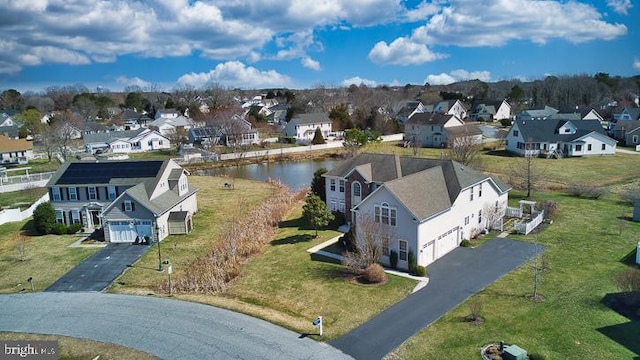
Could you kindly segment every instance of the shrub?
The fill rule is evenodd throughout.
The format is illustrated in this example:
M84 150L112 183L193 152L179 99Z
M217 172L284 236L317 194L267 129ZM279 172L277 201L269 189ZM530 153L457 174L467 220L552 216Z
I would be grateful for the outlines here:
M505 127L509 127L513 124L512 123L511 119L500 119L500 122L501 126Z
M67 227L65 224L59 223L57 223L53 225L51 232L57 235L60 235L67 234Z
M397 268L398 260L398 254L395 250L391 250L390 253L389 258L390 256L390 264L391 268L395 269Z
M546 357L544 355L537 353L532 353L527 356L529 356L529 360L546 360Z
M471 247L471 243L470 241L465 239L461 241L460 246L465 247Z
M426 277L427 273L426 269L425 267L420 265L416 265L415 268L415 275L418 276L422 277Z
M33 213L33 217L34 225L36 230L39 234L44 235L52 232L54 226L56 221L56 213L51 203L50 202L46 202L37 206Z
M479 300L474 300L470 302L469 301L470 319L471 320L475 321L480 319L481 318L482 306L482 302Z
M288 144L295 144L296 142L296 138L293 136L283 136L278 138L278 142Z
M82 228L82 224L76 223L74 223L67 227L66 232L68 234L74 234L78 232Z
M619 290L624 292L631 291L640 291L640 270L629 268L625 270L616 274L613 279L614 283L619 289Z
M333 213L334 219L329 223L329 227L337 229L337 228L346 223L346 219L344 213L338 211L331 212Z
M567 193L572 196L578 197L582 197L590 199L598 199L607 193L609 189L602 187L596 187L588 185L582 184L573 184L567 189Z
M380 264L375 263L370 265L363 271L362 276L370 283L382 283L387 280L387 276L384 270Z
M416 273L416 265L417 265L415 257L412 250L410 249L408 253L408 259L409 269L409 273L414 274Z
M552 200L545 200L542 205L542 209L545 213L545 216L550 219L553 219L559 210L561 205L557 202Z
M325 144L326 142L323 136L321 129L319 128L320 127L316 128L314 136L311 142L311 144L315 144L313 145L320 144Z

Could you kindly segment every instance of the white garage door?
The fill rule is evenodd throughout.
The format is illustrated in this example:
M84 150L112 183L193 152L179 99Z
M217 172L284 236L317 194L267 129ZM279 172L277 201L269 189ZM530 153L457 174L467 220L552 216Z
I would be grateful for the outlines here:
M430 242L425 245L424 244L423 251L421 252L422 258L419 264L425 266L433 262L435 259L434 254L435 256L435 241L430 241Z
M109 227L110 241L114 243L133 243L136 239L136 237L144 238L144 236L151 236L152 232L151 221L141 221L139 220L134 222L124 221L110 221L108 224Z
M457 240L458 236L458 230L454 229L449 232L438 241L437 249L437 259L445 255L454 249L458 246Z

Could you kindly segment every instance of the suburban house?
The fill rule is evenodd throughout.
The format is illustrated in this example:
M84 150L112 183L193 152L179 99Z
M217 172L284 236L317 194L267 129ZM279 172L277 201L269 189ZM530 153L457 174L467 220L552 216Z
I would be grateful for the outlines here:
M548 119L546 120L516 120L507 134L505 141L506 150L513 153L524 156L526 155L554 157L601 155L615 155L616 141L606 135L604 130L598 120L576 120Z
M188 130L194 127L193 121L181 115L175 110L170 111L166 110L159 110L156 114L156 119L148 124L149 127L157 128L160 133L164 136L169 136L178 133L182 133L187 134Z
M20 129L18 126L14 125L10 126L0 126L0 135L2 135L8 138L13 139L19 139Z
M381 224L387 240L381 244L383 249L382 264L389 265L389 253L394 250L398 255L398 267L408 269L408 252L414 253L418 265L426 266L456 248L462 240L469 239L484 230L499 225L507 206L509 186L496 179L451 160L406 157L390 154L361 154L344 161L325 174L326 201L331 211L344 211L349 223L355 227L356 238L360 238L370 224Z
M433 147L438 148L445 147L456 139L467 138L478 143L482 143L482 133L476 125L472 124L467 124L454 115L435 113L417 113L405 123L405 141L419 147Z
M99 152L128 153L151 151L155 150L168 149L171 147L170 140L157 131L153 130L140 128L136 130L120 131L112 131L103 133L89 134L84 134L85 151L91 154Z
M324 138L326 139L332 131L332 121L329 119L327 111L320 113L314 113L296 114L286 125L283 131L284 136L295 137L297 143L301 143L305 144L310 143L313 139L317 128L320 128Z
M237 114L235 114L224 121L219 121L209 126L189 129L187 136L191 144L206 144L230 146L240 146L256 144L260 144L260 136L258 131L252 129L252 124L241 116Z
M628 107L623 109L620 113L616 114L614 114L614 118L613 119L615 123L615 121L626 120L640 120L640 108L630 108Z
M559 112L559 110L549 106L545 106L544 108L538 109L528 109L523 111L515 116L516 120L525 120L523 121L532 120L542 120L546 119L550 116Z
M399 108L396 112L396 118L399 122L404 123L414 115L418 113L425 112L425 108L421 101L416 101L406 100L399 103L398 108Z
M16 124L14 120L13 116L6 112L0 112L0 127L9 126L15 126Z
M27 164L33 157L33 143L24 139L12 139L0 134L0 165L8 165Z
M85 232L103 228L106 242L134 242L148 237L155 240L161 240L170 234L182 234L190 232L193 228L192 217L197 211L196 189L188 185L187 172L172 160L151 160L145 161L65 162L47 183L50 200L56 212L56 222L70 225L75 223L81 224Z
M640 120L620 120L613 124L612 133L613 137L623 145L626 146L635 146L640 145Z
M506 119L511 119L511 107L507 101L503 100L500 104L488 104L482 103L475 106L473 112L469 116L470 119L476 121L490 121Z

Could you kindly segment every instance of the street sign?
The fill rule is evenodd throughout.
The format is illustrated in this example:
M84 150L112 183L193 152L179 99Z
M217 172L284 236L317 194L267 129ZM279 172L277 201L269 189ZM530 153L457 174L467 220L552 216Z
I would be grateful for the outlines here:
M321 322L322 321L321 317L316 318L313 322L313 325L316 326L318 326Z

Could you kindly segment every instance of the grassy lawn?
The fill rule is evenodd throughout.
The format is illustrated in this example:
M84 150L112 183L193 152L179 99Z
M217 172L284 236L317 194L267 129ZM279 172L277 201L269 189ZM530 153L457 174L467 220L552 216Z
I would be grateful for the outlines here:
M9 341L58 341L58 351L57 355L59 359L91 359L114 360L128 360L132 359L143 360L152 360L157 358L146 353L129 348L112 344L83 339L54 335L29 334L0 332L0 340Z
M29 161L29 164L27 165L15 167L16 168L26 168L30 166L29 173L36 173L56 171L60 166L60 162L55 158L50 161L47 159L38 159ZM24 172L12 172L8 174L9 176L20 175L24 174Z
M167 150L145 151L146 152L131 153L127 154L131 160L162 160L179 157L177 153L168 149Z
M524 295L531 294L533 285L533 274L531 266L524 266L501 279L469 300L483 303L484 325L473 325L465 322L464 317L470 314L468 303L463 304L401 346L390 358L413 359L468 359L479 358L479 350L484 344L505 340L508 344L515 343L532 353L540 353L551 359L631 359L634 353L597 330L601 328L628 322L626 318L608 308L600 302L607 293L618 292L612 281L613 275L627 267L620 261L634 249L640 233L640 223L624 222L623 233L619 235L621 204L613 196L600 200L591 200L569 197L561 193L540 193L537 200L551 199L561 203L560 213L555 222L537 234L538 242L546 247L547 272L543 272L539 290L546 298L544 302L536 303L526 299ZM624 336L633 339L640 339L640 323L635 322L628 327ZM533 242L534 235L512 237ZM631 213L631 207L627 205L624 209L628 217ZM487 259L494 262L500 259Z
M199 210L193 219L194 223L194 231L187 235L173 235L166 238L160 244L163 259L170 258L176 277L193 260L211 248L225 228L233 219L245 213L272 194L273 190L269 184L240 179L233 179L234 189L224 189L223 184L231 180L227 178L204 176L190 176L189 183L199 189L197 197ZM108 289L112 292L143 294L150 294L155 293L157 285L161 280L166 279L167 274L154 271L158 266L158 252L154 247L142 257L133 267L129 269Z
M30 286L27 282L28 277L33 277L35 291L41 291L47 287L77 264L99 249L92 248L69 248L68 245L78 240L79 236L69 235L24 236L24 261L20 260L20 249L21 241L18 236L22 230L29 229L30 224L26 221L0 225L0 275L0 293L9 293L20 292L23 288L30 292Z
M47 192L46 188L33 188L31 189L5 193L4 192L0 198L0 209L5 208L27 208Z

